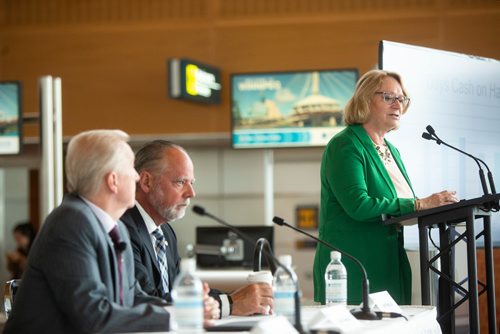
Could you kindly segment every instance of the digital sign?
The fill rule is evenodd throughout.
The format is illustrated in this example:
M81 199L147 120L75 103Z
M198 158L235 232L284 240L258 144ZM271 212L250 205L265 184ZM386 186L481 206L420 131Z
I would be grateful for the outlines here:
M198 102L216 104L220 103L220 94L221 90L220 77L220 70L214 67L184 58L177 58L168 60L169 76L169 96L174 99L183 99Z
M323 146L327 144L331 137L344 128L343 111L346 103L353 93L358 77L358 71L354 69L337 69L335 70L320 70L264 73L237 73L231 75L231 98L232 144L233 148L266 148Z
M2 81L0 84L0 155L4 155L19 154L21 150L22 140L21 128L22 122L21 99L21 83L17 81Z

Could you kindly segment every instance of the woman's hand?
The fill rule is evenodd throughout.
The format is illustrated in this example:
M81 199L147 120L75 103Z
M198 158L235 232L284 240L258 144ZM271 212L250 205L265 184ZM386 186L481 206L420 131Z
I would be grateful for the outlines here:
M456 197L456 191L449 191L445 190L438 193L433 194L425 198L418 199L416 203L416 207L417 211L429 209L441 206L458 202L458 200Z

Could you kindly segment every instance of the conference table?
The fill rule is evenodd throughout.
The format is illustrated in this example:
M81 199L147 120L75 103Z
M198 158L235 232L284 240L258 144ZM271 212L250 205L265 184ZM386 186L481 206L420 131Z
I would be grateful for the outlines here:
M360 321L360 327L356 329L342 332L342 334L442 334L441 329L436 319L437 314L434 306L400 306L404 314L409 319L399 318L384 319L379 321ZM241 317L231 316L226 318L215 321L216 325L237 325L242 323L254 323L255 325L273 316L263 316ZM326 306L302 306L301 311L302 323L305 330L308 331L308 325L318 311ZM225 331L210 331L210 333L253 333L263 334L268 332L258 331ZM0 313L0 333L2 332L3 324L5 320ZM275 331L271 334L286 334L286 331Z
M377 321L361 321L358 328L340 332L344 334L442 334L441 329L439 324L436 319L437 315L435 306L400 306L407 319L401 318L389 318ZM242 324L256 323L255 325L273 316L259 316L245 317L231 316L216 321L216 326L238 326ZM309 324L321 308L325 308L327 306L313 305L309 306L302 306L301 313L302 322L305 332L309 332ZM278 334L276 331L265 332L260 327L259 330L249 331L209 331L212 333L257 333L262 334L267 333ZM279 331L279 334L285 333L287 331ZM330 333L337 333L333 329Z

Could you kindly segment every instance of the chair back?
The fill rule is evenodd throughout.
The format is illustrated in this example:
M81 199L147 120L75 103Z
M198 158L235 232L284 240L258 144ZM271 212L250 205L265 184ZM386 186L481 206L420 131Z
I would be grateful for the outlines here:
M21 279L13 279L11 280L10 280L5 283L4 294L4 309L6 318L8 318L12 308L17 290L18 290Z

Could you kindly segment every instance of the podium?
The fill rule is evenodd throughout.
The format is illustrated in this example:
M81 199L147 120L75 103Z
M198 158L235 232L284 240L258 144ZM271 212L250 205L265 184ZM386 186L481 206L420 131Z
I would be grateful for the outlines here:
M487 300L489 333L496 333L496 317L493 254L491 235L491 215L498 210L498 202L500 198L500 194L492 194L431 209L419 211L403 216L384 219L384 225L398 224L410 225L404 221L417 220L419 235L422 305L430 305L430 270L439 275L437 315L437 319L441 326L443 333L455 334L455 324L454 317L455 309L468 300L469 305L469 333L479 333L479 313L478 296L487 293ZM468 290L461 286L462 282L456 282L454 276L454 246L461 241L466 242L467 250ZM486 271L486 283L477 281L476 241L480 237L484 238L485 263ZM440 244L436 255L429 259L428 234L432 228L438 228ZM475 227L475 221L480 219L483 221L483 230L476 234ZM465 222L465 230L462 234L456 233L456 226ZM441 270L436 269L432 264L440 260ZM462 298L455 303L455 293L461 294ZM477 285L481 287L480 292Z

